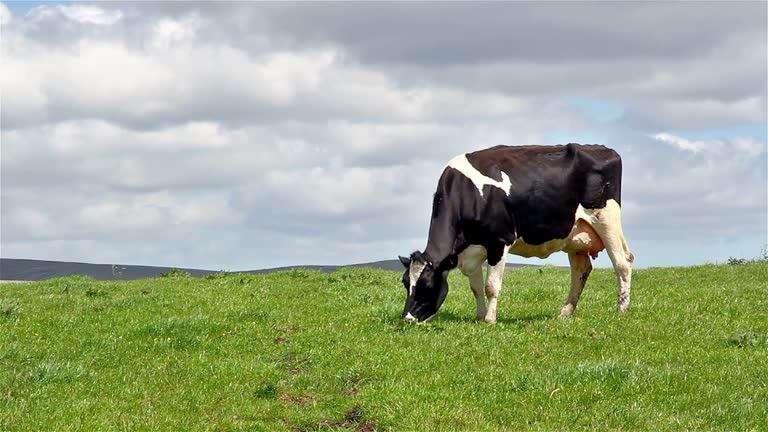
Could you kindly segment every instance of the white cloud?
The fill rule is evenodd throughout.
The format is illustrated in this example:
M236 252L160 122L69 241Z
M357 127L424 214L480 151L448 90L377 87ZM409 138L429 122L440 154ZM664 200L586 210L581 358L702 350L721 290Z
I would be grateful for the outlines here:
M98 25L111 25L113 24L122 18L122 11L115 9L107 10L96 6L88 5L79 5L63 6L59 5L58 10L65 16L70 19L80 23Z
M731 238L748 232L755 233L756 244L766 237L765 219L768 214L768 175L766 171L767 148L765 143L751 138L692 140L666 133L653 136L654 141L639 143L632 152L624 155L625 171L623 193L625 197L624 212L628 224L642 237L669 240L695 239L705 235L711 238Z
M31 23L35 23L47 22L63 18L82 24L104 26L113 25L123 17L123 12L118 9L107 9L91 5L74 4L76 5L43 5L35 7L28 11L24 19Z
M578 37L592 45L571 44L567 53L554 35L536 49L507 45L525 33L501 20L467 24L476 30L448 48L438 34L404 22L403 32L422 38L392 53L389 39L347 25L345 8L326 8L309 23L299 22L306 4L286 15L280 5L152 3L122 4L42 5L16 17L0 7L3 23L1 89L2 93L2 215L3 255L30 257L133 262L225 268L320 262L331 263L385 259L423 245L429 221L430 199L443 166L454 154L499 144L536 144L555 137L565 142L603 138L621 153L625 163L624 202L627 235L651 239L721 238L765 231L766 141L752 137L691 138L677 131L766 122L765 99L764 44L752 28L742 31L715 20L720 31L698 40L682 29L668 32L669 44L681 53L657 52L658 46L622 27L619 37L643 54L631 55L602 37L616 23L598 20L579 28ZM561 100L573 95L608 99L625 110L624 118L600 124ZM632 6L653 15L659 6ZM744 18L729 8L730 23ZM560 16L544 14L565 26ZM436 16L449 12L429 9Z
M11 20L13 16L12 14L5 4L1 3L0 4L0 25L4 25L8 24Z
M673 145L680 149L691 151L696 153L704 149L707 145L707 143L703 141L693 141L666 133L659 133L652 136L656 140ZM719 145L722 143L716 142L714 143L710 143L710 145Z
M155 48L162 49L167 49L173 46L193 42L196 34L203 25L203 21L199 15L195 14L191 14L180 19L164 18L160 19L154 26L154 31L152 44Z

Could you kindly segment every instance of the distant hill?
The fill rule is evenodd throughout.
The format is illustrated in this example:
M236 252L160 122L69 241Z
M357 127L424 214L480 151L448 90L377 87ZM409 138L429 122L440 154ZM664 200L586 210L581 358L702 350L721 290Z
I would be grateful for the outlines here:
M71 262L0 258L0 280L36 281L72 275L80 275L92 277L98 280L128 280L159 277L161 273L169 272L173 267L164 267L129 265L96 264ZM309 269L327 272L332 272L344 267L364 267L388 270L402 271L403 266L397 259L339 266L323 265L302 265L243 271L238 273L256 274L297 269ZM213 270L187 269L181 268L194 276L199 277L218 272ZM507 268L525 267L530 265L509 263Z

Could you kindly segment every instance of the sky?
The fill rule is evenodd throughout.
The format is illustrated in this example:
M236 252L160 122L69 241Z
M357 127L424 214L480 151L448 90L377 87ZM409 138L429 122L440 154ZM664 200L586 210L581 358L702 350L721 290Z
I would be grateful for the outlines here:
M305 264L347 264L394 258L425 247L433 192L446 162L456 155L496 145L598 143L617 149L623 160L623 228L638 267L691 265L759 256L768 242L767 59L767 2L659 2L353 3L13 2L0 4L0 253L1 257L238 270ZM567 265L567 255L558 253L545 260L510 257L509 261ZM594 265L611 266L604 253Z

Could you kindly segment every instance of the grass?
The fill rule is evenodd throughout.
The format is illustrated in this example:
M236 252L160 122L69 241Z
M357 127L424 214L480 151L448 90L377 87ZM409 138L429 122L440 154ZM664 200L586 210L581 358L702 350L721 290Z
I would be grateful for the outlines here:
M616 290L612 272L595 269L573 319L556 319L567 293L568 271L554 268L514 270L505 277L497 326L474 322L474 303L465 278L452 274L451 293L439 314L427 325L407 325L398 321L405 295L398 273L365 269L346 269L330 274L300 270L264 275L217 274L201 280L178 274L163 278L125 282L100 282L79 276L28 284L0 285L0 430L290 430L297 431L330 430L615 430L765 430L768 420L768 263L636 270L631 312L620 315L615 312Z

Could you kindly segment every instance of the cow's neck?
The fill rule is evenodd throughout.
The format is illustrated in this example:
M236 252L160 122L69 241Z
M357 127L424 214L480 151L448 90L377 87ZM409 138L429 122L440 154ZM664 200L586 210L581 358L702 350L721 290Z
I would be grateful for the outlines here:
M430 224L429 237L423 254L436 266L442 266L450 269L455 267L455 257L460 252L457 248L461 247L459 243L456 223L454 215L445 208L437 209L437 204L433 209L433 216ZM452 262L454 264L447 264Z

